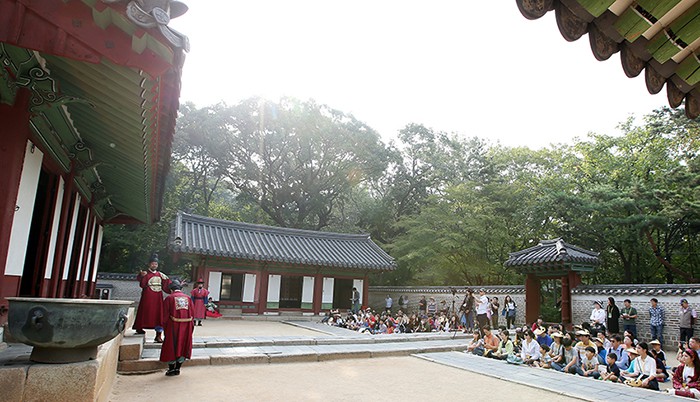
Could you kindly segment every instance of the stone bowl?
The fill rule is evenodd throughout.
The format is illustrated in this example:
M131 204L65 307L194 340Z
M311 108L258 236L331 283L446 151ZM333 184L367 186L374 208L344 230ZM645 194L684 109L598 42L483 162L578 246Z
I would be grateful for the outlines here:
M65 299L8 297L9 304L8 323L9 330L14 339L33 347L30 360L43 363L68 363L96 359L97 346L114 338L123 331L128 317L127 312L132 301L84 299Z

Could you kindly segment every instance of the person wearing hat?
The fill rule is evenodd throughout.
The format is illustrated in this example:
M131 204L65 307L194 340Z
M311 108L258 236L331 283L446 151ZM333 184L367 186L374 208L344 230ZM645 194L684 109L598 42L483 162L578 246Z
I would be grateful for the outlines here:
M551 337L549 336L546 328L544 327L538 327L534 332L535 337L536 335L536 341L541 345L546 345L550 347L553 341Z
M665 322L665 312L663 308L658 305L658 299L654 298L650 299L649 318L650 327L651 335L651 339L657 339L663 344L663 329Z
M206 318L206 306L208 302L209 291L204 288L204 280L200 277L196 283L195 288L191 292L191 296L193 303L194 308L193 313L194 320L197 321L197 326L202 326L202 320Z
M591 313L590 318L591 326L599 331L605 332L606 315L606 311L602 309L603 305L602 301L594 301L594 307Z
M687 299L681 299L680 303L681 307L679 312L680 318L679 322L680 332L680 342L687 342L693 337L694 333L693 327L695 322L697 318L697 313L694 309L690 307Z
M597 348L597 357L599 364L603 364L602 365L606 364L606 357L607 351L605 347L604 348L604 344L603 340L596 336L592 339L595 344Z
M620 372L620 381L624 382L627 380L635 378L633 374L635 371L635 366L637 363L636 359L639 355L635 347L631 347L624 350L625 353L628 357L629 364L628 368Z
M170 293L169 286L171 282L167 275L158 271L159 260L157 254L153 254L149 262L148 270L141 270L136 278L142 290L136 316L133 327L137 334L145 334L144 329L155 329L156 333L154 342L159 343L163 343L162 334L163 330L162 323L163 292Z
M581 361L585 354L586 347L591 347L595 349L597 355L597 346L591 340L590 332L584 329L575 332L576 337L579 339L579 342L575 344L575 349L577 350L579 357L579 362Z
M165 340L161 346L160 361L168 363L168 369L165 374L169 376L179 375L182 363L187 359L191 358L192 349L193 321L193 306L192 299L182 292L182 284L175 279L169 286L171 293L163 302L163 318L165 334Z

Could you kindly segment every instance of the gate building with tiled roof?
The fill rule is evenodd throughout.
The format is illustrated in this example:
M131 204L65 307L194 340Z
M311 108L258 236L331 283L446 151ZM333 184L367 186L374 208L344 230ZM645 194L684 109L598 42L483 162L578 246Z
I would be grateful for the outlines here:
M194 264L193 277L203 279L213 299L219 301L219 306L225 308L240 308L243 313L264 314L276 314L283 311L291 311L313 314L332 309L347 309L351 307L352 287L357 288L361 295L362 304L367 305L368 290L368 277L370 273L392 270L397 266L394 259L373 242L368 234L346 234L267 226L217 219L179 212L175 221L170 246L179 257L190 259Z

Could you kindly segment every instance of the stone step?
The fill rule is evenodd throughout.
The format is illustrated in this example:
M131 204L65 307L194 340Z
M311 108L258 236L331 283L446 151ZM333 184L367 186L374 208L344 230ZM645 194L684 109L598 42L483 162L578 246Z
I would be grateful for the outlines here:
M293 337L282 338L278 337L227 338L217 337L203 337L193 339L193 349L206 348L224 348L233 347L278 346L323 345L375 344L386 343L430 341L441 341L457 339L471 339L472 335L459 333L455 334L441 333L428 333L426 334L403 334L381 335L365 335L341 337L311 337L307 338ZM154 341L150 339L145 341L144 349L161 349L161 344L152 342Z
M405 356L421 353L430 353L454 351L462 351L466 349L468 342L462 341L456 341L449 344L420 344L402 343L392 347L366 347L371 345L347 345L347 347L330 348L326 350L301 352L297 349L281 347L279 351L269 351L262 353L252 353L241 348L224 348L210 353L203 349L199 355L193 353L193 357L184 363L184 367L213 365L265 364L299 362L320 362L329 360ZM122 374L135 374L155 372L167 368L167 364L159 361L157 357L148 357L137 360L125 360L119 362L117 370Z

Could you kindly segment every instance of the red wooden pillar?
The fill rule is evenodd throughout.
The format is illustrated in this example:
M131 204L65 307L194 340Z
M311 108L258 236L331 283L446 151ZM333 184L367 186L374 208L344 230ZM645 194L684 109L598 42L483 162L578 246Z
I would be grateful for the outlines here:
M526 322L528 325L537 320L540 314L541 286L541 280L533 273L527 275L525 287L526 297Z
M263 267L260 272L260 281L255 281L260 284L258 291L258 303L257 314L264 314L267 308L268 285L269 279L269 273L267 268Z
M59 298L63 296L61 289L62 285L63 270L67 244L68 232L70 228L70 224L69 219L73 210L72 196L74 184L74 173L73 170L64 178L65 182L62 205L61 209L55 255L50 288L52 293L49 297L57 297Z
M322 301L323 289L323 275L317 273L314 278L313 306L313 313L317 315L321 312Z
M568 275L561 277L561 321L565 328L569 328L572 321L571 298L571 294L569 284L569 279Z
M581 284L581 279L580 274L574 271L569 271L568 274L570 291L576 288L577 286Z
M30 95L26 89L19 89L13 107L0 103L0 122L2 122L2 141L0 145L0 187L0 236L0 307L7 307L4 297L18 296L21 276L4 276L8 255L12 224L14 217L27 140L30 136L28 107ZM6 315L0 314L0 326L6 322Z
M365 274L363 281L362 302L362 309L366 309L368 307L369 303L369 287L368 274Z

